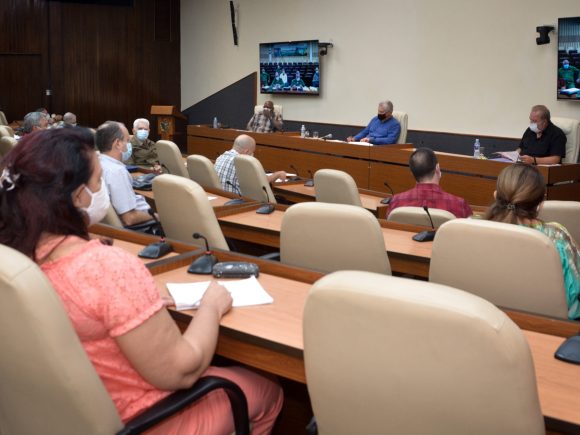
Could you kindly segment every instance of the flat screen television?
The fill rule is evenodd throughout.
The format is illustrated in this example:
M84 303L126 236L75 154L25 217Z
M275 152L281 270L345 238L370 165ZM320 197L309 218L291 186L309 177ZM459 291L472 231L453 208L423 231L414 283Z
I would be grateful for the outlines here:
M563 100L580 101L580 17L572 17L568 18L559 18L558 23L558 41L557 100Z
M296 41L269 43L260 43L259 48L260 68L259 72L260 80L260 93L265 94L317 95L319 95L320 86L319 40L309 40L305 41Z

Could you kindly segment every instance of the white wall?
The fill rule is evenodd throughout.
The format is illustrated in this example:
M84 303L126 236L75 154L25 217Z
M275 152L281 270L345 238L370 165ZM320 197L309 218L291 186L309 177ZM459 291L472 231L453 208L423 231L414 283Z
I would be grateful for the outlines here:
M321 97L275 96L275 103L283 105L285 119L356 125L366 124L376 111L376 102L391 98L397 110L409 112L409 129L514 137L520 137L528 122L529 108L534 104L547 104L554 116L580 118L580 103L556 101L556 83L557 35L552 31L550 45L536 46L536 26L546 24L557 25L557 17L580 16L580 0L405 0L361 0L357 1L331 0L234 0L239 12L239 46L234 46L230 21L229 0L181 0L181 45L182 109L191 106L259 68L258 46L260 42L317 39L335 43L328 56L321 58ZM258 102L266 100L268 95L258 95Z

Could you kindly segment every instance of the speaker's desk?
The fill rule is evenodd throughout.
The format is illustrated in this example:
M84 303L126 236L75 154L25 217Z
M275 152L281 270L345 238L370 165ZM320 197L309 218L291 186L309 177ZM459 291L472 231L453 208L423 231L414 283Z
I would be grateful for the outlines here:
M283 170L310 178L318 169L327 168L342 170L350 174L360 188L387 192L383 182L387 182L396 193L411 189L416 183L407 165L413 145L362 146L339 141L331 141L272 133L256 133L230 129L214 129L203 126L189 125L187 130L188 134L188 154L201 154L213 160L232 146L234 139L241 134L248 134L256 140L257 146L255 155L267 170ZM444 153L437 153L443 176L440 184L444 190L466 199L469 204L487 206L492 202L497 176L510 163L475 159L470 156ZM580 164L565 164L553 166L537 166L547 183L547 200L580 200Z

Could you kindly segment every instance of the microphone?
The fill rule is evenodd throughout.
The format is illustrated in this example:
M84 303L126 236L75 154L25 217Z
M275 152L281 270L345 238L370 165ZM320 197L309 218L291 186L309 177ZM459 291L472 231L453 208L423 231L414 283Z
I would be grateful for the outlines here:
M303 177L300 177L299 172L296 167L292 164L290 164L289 167L296 173L296 177L293 177L291 181L297 181L301 179Z
M217 263L217 259L209 248L209 244L207 238L201 234L196 232L192 235L195 240L202 238L204 241L206 250L204 254L193 261L188 269L188 273L197 274L212 274L213 266Z
M256 213L261 214L270 214L275 210L275 206L274 205L270 203L269 195L267 190L265 186L261 186L266 195L267 201L267 203L259 207L256 211Z
M432 228L432 230L428 231L422 231L416 234L411 238L414 240L420 242L433 241L436 233L436 230L434 226L433 221L429 212L429 210L427 206L423 206L423 208L427 214L428 217Z
M388 204L391 202L392 198L393 195L394 197L394 192L393 190L387 182L388 181L384 181L384 186L388 188L389 189L391 193L391 197L388 197L381 200L381 204Z
M237 194L241 197L239 198L235 198L228 201L223 204L225 205L235 205L245 203L245 200L240 196L242 196L240 191L238 187L228 180L226 180L226 184L233 188L236 192L232 192Z
M172 246L165 242L165 234L163 229L153 210L149 207L148 212L154 221L158 224L160 240L159 242L152 243L147 246L141 250L137 255L142 258L155 259L159 258L167 254L173 250Z
M314 186L313 175L311 170L309 168L307 171L310 177L304 184L304 186L308 187L312 187Z
M332 139L333 137L334 136L330 133L326 135L321 137L320 139L325 140Z

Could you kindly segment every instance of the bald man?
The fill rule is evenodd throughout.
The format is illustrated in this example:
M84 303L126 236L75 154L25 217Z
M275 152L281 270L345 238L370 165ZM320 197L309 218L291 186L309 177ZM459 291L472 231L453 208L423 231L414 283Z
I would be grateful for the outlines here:
M234 159L238 155L248 155L253 156L256 148L256 143L254 139L248 135L242 134L237 137L234 141L233 147L229 150L225 152L216 159L215 165L215 169L222 185L223 190L238 194L241 194L238 178L235 171ZM278 171L267 176L269 182L271 183L278 179L286 181L286 173L283 171Z

